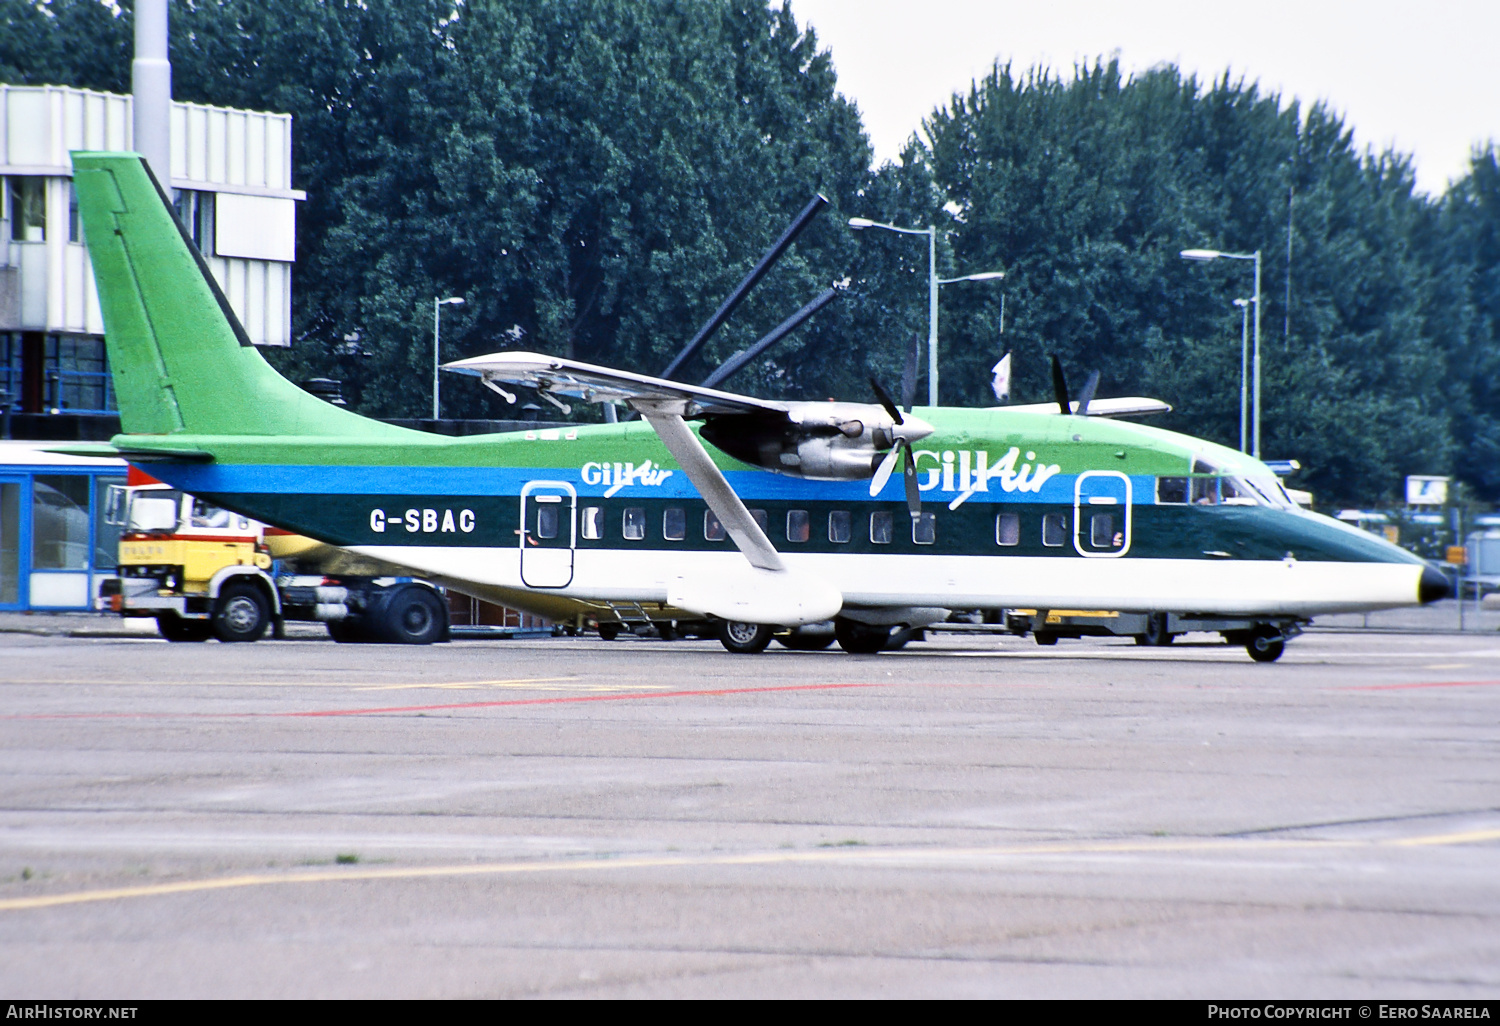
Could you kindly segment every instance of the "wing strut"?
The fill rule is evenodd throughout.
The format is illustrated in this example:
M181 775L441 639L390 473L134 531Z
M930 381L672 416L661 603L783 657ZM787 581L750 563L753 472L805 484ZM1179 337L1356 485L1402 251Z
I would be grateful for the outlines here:
M637 399L630 404L642 413L723 525L735 544L754 567L775 572L784 572L786 567L777 551L704 448L702 443L686 424L681 414L684 403L679 400L650 401Z

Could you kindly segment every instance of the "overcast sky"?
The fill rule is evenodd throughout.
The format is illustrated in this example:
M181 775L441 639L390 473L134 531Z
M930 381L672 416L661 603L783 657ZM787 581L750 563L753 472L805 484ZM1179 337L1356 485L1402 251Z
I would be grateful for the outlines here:
M1262 0L1237 4L1216 0L921 0L791 0L798 21L815 27L821 46L832 51L841 91L859 105L879 160L893 158L924 117L988 70L997 57L1020 71L1040 62L1069 76L1076 61L1118 52L1125 70L1143 70L1166 60L1209 80L1226 70L1301 101L1325 100L1354 130L1357 145L1396 149L1414 155L1419 188L1437 194L1465 172L1472 145L1500 137L1500 0Z

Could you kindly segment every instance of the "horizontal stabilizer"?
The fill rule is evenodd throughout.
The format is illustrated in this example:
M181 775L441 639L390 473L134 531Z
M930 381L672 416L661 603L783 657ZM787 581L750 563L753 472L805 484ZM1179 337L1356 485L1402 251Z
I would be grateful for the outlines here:
M169 460L173 461L210 462L215 458L212 454L201 450L176 447L161 447L135 446L128 444L94 443L82 442L73 444L47 448L47 452L77 457L125 459L135 463ZM117 436L123 441L130 436Z
M1088 416L1116 417L1139 416L1170 412L1173 406L1160 400L1142 397L1118 397L1105 399L1092 399L1087 406ZM1032 413L1059 413L1058 403L1054 402L989 407L993 410L1014 411ZM1072 401L1069 409L1076 413L1079 407L1079 401Z

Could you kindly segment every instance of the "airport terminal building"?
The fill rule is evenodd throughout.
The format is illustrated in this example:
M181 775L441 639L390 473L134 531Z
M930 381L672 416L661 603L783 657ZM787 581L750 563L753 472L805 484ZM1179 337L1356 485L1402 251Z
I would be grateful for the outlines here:
M132 148L132 97L57 86L0 86L0 438L39 440L107 439L120 429L104 346L102 319L71 181L70 150L128 150ZM291 188L291 115L172 103L170 191L179 213L252 340L258 345L287 346L290 338L296 204L306 193ZM0 609L88 609L100 574L113 571L111 527L102 520L102 490L124 476L123 463L49 455L42 445L0 444Z

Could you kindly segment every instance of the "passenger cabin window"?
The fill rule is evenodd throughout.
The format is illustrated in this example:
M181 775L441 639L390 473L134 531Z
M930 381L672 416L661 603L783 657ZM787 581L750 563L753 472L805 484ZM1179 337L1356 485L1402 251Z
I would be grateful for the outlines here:
M626 508L623 513L622 529L624 538L628 540L644 540L646 523L645 512L643 508Z
M852 533L852 517L850 511L833 511L829 513L828 524L828 541L837 544L844 544L850 542Z
M1159 477L1157 481L1157 494L1156 501L1160 504L1184 504L1188 503L1189 494L1188 477Z
M538 505L537 510L536 534L539 539L555 539L558 535L560 506L553 504L549 505Z
M1042 544L1047 547L1060 547L1064 545L1067 532L1067 518L1065 514L1057 513L1049 513L1044 515L1042 523Z
M923 545L929 545L934 544L936 539L935 518L935 513L929 512L923 512L912 518L912 536L914 544Z
M996 544L1000 546L1015 546L1019 544L1020 538L1020 517L1016 514L1003 513L996 516Z
M600 540L603 536L604 516L602 507L585 507L582 513L582 537L587 540Z
M1115 519L1113 513L1093 513L1090 520L1090 543L1092 547L1099 549L1117 548L1123 545L1123 535L1117 536L1114 524Z
M720 541L725 538L726 532L724 527L712 510L704 510L703 532L705 540L712 541Z
M680 541L685 539L686 522L685 509L670 506L663 511L663 536L666 541Z
M788 510L786 524L786 536L789 543L806 543L810 537L810 517L806 510Z
M750 509L749 511L752 517L763 533L768 531L768 517L767 512L763 509Z
M893 514L888 511L878 511L870 514L870 540L872 544L886 545L892 543L893 533Z

